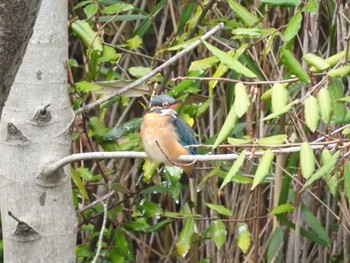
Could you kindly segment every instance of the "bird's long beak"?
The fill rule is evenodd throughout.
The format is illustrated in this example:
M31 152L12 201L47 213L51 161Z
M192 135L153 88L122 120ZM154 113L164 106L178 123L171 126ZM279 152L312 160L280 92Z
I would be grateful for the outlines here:
M180 104L184 102L182 100L178 100L173 102L169 104L168 103L168 108L174 109L176 107Z

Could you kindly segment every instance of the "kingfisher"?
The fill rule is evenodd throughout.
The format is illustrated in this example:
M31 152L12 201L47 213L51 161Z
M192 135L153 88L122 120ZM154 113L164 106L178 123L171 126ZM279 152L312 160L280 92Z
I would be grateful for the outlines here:
M168 165L176 165L181 167L186 172L189 177L193 177L193 166L183 163L177 161L178 156L183 155L194 155L197 153L196 148L191 147L185 148L185 146L198 144L193 131L189 125L181 118L177 114L176 110L174 108L182 102L181 100L176 100L172 97L166 94L162 94L154 98L151 102L142 119L141 128L141 138L145 151L149 158L161 163Z

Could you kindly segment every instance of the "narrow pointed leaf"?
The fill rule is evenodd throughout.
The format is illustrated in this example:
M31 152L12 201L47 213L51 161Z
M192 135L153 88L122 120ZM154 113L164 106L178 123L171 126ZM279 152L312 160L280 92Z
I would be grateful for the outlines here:
M247 150L244 150L237 159L234 163L225 177L224 180L221 185L219 189L219 193L224 186L230 182L231 182L232 178L236 175L242 165L244 161Z
M214 143L213 148L216 148L222 142L230 135L238 120L238 117L235 112L235 108L232 106L228 115L219 133L217 138Z
M294 210L294 206L289 203L285 203L287 204L283 204L278 206L274 208L273 208L269 214L270 215L276 215L286 213L292 212Z
M232 216L233 214L231 210L221 205L214 204L208 203L205 204L211 209L217 213L228 216Z
M292 106L300 101L296 100L283 107L280 111L272 113L267 116L263 119L264 121L276 118L277 117L288 112L290 109L291 111Z
M248 110L251 103L250 102L249 96L247 92L246 87L241 83L237 83L235 86L235 96L234 105L235 111L238 117L242 117L247 111Z
M272 100L271 98L272 106L272 112L274 113L279 112L288 104L289 100L289 94L287 89L285 85L278 83L277 83L273 85L272 90Z
M327 163L323 164L321 168L317 170L317 172L313 174L305 184L302 190L303 191L313 183L317 180L321 178L323 176L329 173L335 166L337 162L340 155L340 151L337 151L329 160Z
M289 71L295 75L298 79L306 83L310 83L310 78L308 74L302 67L298 61L290 51L283 47L279 49L280 50L282 62L287 67Z
M219 59L219 61L227 66L231 69L247 77L254 78L257 76L249 69L236 59L232 57L228 56L228 54L205 41L203 41L203 42L208 49Z
M178 255L182 258L186 258L185 257L188 252L190 248L191 243L191 239L194 232L194 227L195 227L194 223L194 219L190 217L189 217L185 219L185 222L183 227L179 235L176 245ZM190 210L187 204L185 208L184 207L185 212L190 213Z
M252 27L254 25L258 22L259 22L259 19L248 10L244 7L238 3L234 0L228 0L229 5L232 10L236 15L243 23L244 25L248 27Z
M310 66L312 66L318 71L324 70L330 67L330 64L322 58L314 54L310 53L307 54L303 56L303 60Z
M72 179L74 183L78 189L81 194L82 194L85 199L89 200L89 196L85 187L78 172L71 166L70 168Z
M301 170L303 177L307 179L308 178L312 175L315 170L315 159L314 152L310 145L306 142L303 142L300 149L300 162Z
M281 135L276 135L263 138L259 139L258 142L259 146L268 146L284 144L282 143L287 139L287 135L285 134L279 134Z
M259 163L258 167L254 176L253 183L251 189L252 190L259 184L264 180L264 179L270 172L271 167L273 159L274 159L274 153L269 150L267 150L263 155Z
M325 229L321 224L318 218L313 214L309 208L307 208L303 203L301 206L301 212L302 216L305 220L308 225L316 234L318 238L319 238L329 246L331 241Z
M348 63L347 65L340 67L336 69L332 70L328 72L328 76L332 78L341 78L345 76L350 75L350 66Z
M80 20L76 20L71 24L71 28L73 32L83 43L87 48L91 48L94 50L102 51L103 50L101 38L99 36L90 26L86 21Z
M319 108L316 97L310 96L305 100L304 108L305 120L307 125L312 132L313 132L317 129L319 122L320 116L319 112Z
M262 0L262 2L273 6L291 7L295 7L299 5L301 2L301 0Z
M302 15L300 11L299 11L294 14L294 15L289 21L287 26L283 34L283 38L285 42L287 42L289 41L297 35L301 27L302 17Z
M330 83L328 87L329 92L331 99L331 101L334 112L335 117L341 121L343 120L345 116L347 111L346 106L342 103L337 102L338 99L344 97L343 85L341 81L337 79L333 79Z
M328 89L327 88L323 88L318 92L317 97L318 103L320 111L321 119L327 124L329 123L333 112L332 102L331 101L331 97Z
M283 229L280 225L279 227L277 227L271 237L271 240L269 244L267 255L267 262L271 262L280 263L282 260L282 255L283 249L281 248L281 244L283 244Z
M218 250L219 249L220 249L225 242L227 233L226 228L224 224L221 220L215 220L211 223L210 230L210 234L211 238L214 242Z
M344 175L343 173L344 181L344 186L345 194L347 197L350 203L350 161L346 161L344 167Z
M244 254L248 251L251 241L251 235L247 224L245 223L239 223L237 227L237 236L236 234L237 244L240 249L241 249Z

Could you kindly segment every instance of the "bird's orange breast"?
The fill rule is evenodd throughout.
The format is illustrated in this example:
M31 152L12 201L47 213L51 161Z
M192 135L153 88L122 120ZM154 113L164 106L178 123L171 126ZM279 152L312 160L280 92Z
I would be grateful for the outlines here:
M169 159L173 161L177 159L179 155L187 154L188 156L189 153L185 147L180 144L177 133L173 125L168 122L170 116L163 116L155 112L151 112L144 115L141 126L141 136L145 151L150 158L158 162L162 163L169 164Z

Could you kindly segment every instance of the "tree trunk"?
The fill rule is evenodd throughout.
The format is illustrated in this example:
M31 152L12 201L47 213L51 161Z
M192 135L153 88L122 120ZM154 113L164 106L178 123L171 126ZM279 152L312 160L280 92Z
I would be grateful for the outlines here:
M30 37L33 31L33 26L40 6L41 0L6 0L0 2L0 117L4 105L6 101L12 84L15 78L15 76L20 65Z
M70 144L69 129L74 117L67 93L65 62L68 54L67 23L67 1L45 0L42 4L26 53L13 85L1 118L0 129L0 205L2 220L4 247L4 262L75 262L76 226L76 221L71 192L71 180L69 174L65 169L46 176L41 173L47 165L69 154Z

